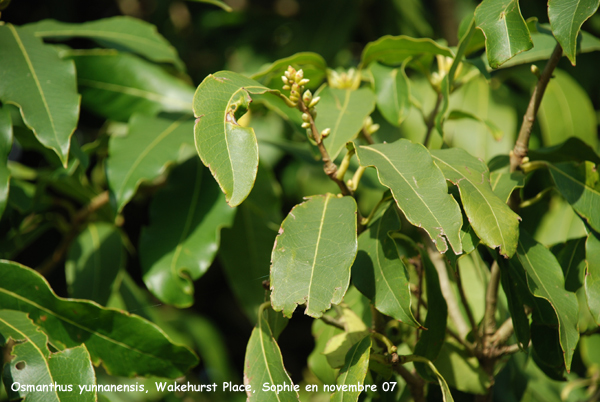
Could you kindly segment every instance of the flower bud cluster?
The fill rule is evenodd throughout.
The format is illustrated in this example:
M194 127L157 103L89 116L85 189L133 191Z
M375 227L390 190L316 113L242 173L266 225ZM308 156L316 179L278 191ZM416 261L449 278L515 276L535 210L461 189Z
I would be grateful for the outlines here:
M330 87L338 89L351 89L355 90L360 86L361 78L361 74L355 68L351 68L345 72L340 72L333 70L328 70L328 83Z

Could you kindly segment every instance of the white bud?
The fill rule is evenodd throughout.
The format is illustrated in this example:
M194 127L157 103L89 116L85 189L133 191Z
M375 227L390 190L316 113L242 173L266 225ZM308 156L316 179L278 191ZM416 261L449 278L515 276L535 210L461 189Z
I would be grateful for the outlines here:
M311 108L315 107L318 103L320 99L320 97L314 97L310 103L308 107Z

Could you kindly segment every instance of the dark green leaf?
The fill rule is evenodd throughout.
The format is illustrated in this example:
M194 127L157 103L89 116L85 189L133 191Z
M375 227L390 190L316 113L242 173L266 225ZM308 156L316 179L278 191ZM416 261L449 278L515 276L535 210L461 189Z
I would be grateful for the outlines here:
M305 314L318 318L334 304L340 303L349 285L351 267L357 253L356 216L356 203L352 197L339 198L331 194L316 196L293 208L283 222L273 248L270 285L272 290L271 299L274 310L283 312L286 317L290 318L297 305L306 303Z
M532 357L537 366L550 378L557 381L564 381L565 364L559 338L559 334L556 328L544 325L539 325L534 321L531 326L532 348Z
M405 64L400 68L390 68L378 63L372 63L370 69L373 79L373 85L377 100L377 105L378 109L386 120L391 124L398 127L403 121L409 112L411 107L410 96L410 82L405 72Z
M477 8L475 12L475 17L477 25L483 32L486 38L486 50L489 63L492 68L497 68L511 58L516 55L524 51L531 49L533 45L528 28L521 14L518 0L484 0Z
M600 326L600 239L597 233L592 231L588 236L586 244L586 261L587 267L585 279L585 290L589 309L596 323Z
M0 218L1 218L8 201L10 181L10 171L8 167L8 156L11 150L13 141L13 133L12 124L9 111L5 108L0 107Z
M446 182L442 173L435 164L430 154L422 144L416 144L404 139L389 144L380 144L356 147L357 156L362 166L373 166L377 169L380 182L391 190L398 205L412 224L422 228L429 234L439 251L443 253L448 250L447 240L456 254L462 253L462 248L459 236L462 218L459 206L452 196L448 194Z
M501 258L497 260L501 270L501 278L502 288L507 297L508 307L512 320L515 334L521 350L527 350L531 337L529 319L524 308L525 302L521 294L530 292L517 279L513 277L509 263L505 262Z
M280 89L283 84L281 78L290 65L297 70L302 69L305 77L311 81L307 84L307 88L317 88L322 82L326 76L327 72L327 65L322 56L316 53L308 52L302 52L276 61L264 67L252 76L253 79L272 89Z
M79 235L71 245L65 265L66 275L70 297L93 300L102 305L106 304L113 290L113 284L120 270L125 264L125 256L120 233L113 225L102 222L89 224Z
M75 67L72 61L61 60L57 52L53 47L44 45L40 39L10 24L0 25L0 69L3 75L3 83L0 87L0 101L7 104L14 104L20 108L24 123L33 131L43 145L55 151L66 168L71 137L78 122L80 98L77 93Z
M232 224L235 211L224 202L224 197L215 182L211 179L209 170L205 169L197 158L193 158L172 170L167 186L157 193L150 207L150 224L142 230L140 242L140 259L144 281L150 291L163 302L182 308L191 306L194 301L194 291L193 282L202 276L210 266L218 250L221 228Z
M495 194L504 202L508 202L508 200L513 191L517 188L522 188L524 185L524 174L519 171L511 173L505 172L492 172L490 175L490 181L491 187Z
M127 202L132 198L140 184L145 181L151 181L164 172L169 165L187 156L185 146L191 147L193 121L183 118L175 121L161 118L149 117L141 115L134 115L130 120L127 136L113 136L109 143L109 154L106 171L108 183L117 211L121 211ZM133 156L131 150L135 150Z
M565 290L572 292L576 292L583 286L584 282L586 266L585 258L585 253L586 237L573 239L552 248L551 250L556 257L563 271L565 282Z
M231 12L232 8L227 4L220 0L187 0L189 1L205 3L214 5L219 7L226 11Z
M56 296L42 276L33 270L17 263L2 260L0 264L0 303L4 308L17 310L28 313L30 317L48 336L51 344L58 350L85 344L95 365L102 364L110 374L124 376L143 376L154 375L163 377L176 378L182 376L193 366L197 364L198 359L189 349L173 344L157 326L137 316L110 309L103 308L95 303L83 300L65 299Z
M352 347L348 352L346 356L344 365L340 371L337 381L337 385L341 387L347 387L360 385L364 385L365 378L369 367L369 362L371 343L371 336L369 334ZM361 391L344 390L343 388L331 395L331 402L357 402L359 396Z
M368 43L363 51L361 59L361 65L365 68L371 63L375 61L390 65L399 65L407 58L422 54L435 55L440 55L448 57L454 56L450 49L435 42L428 38L417 39L402 35L400 36L394 36L386 35L373 42Z
M591 17L596 11L600 4L600 0L549 0L548 5L548 16L552 28L552 32L573 65L576 64L577 41L581 27L585 21Z
M542 160L554 163L562 162L575 161L577 162L590 161L600 165L600 156L595 152L593 148L578 137L569 137L565 142L549 147L532 150L529 151L528 156L530 160Z

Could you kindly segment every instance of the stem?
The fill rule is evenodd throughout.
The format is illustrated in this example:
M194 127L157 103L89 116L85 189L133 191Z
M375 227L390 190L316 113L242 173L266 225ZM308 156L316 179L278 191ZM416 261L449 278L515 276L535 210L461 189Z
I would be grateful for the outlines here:
M343 181L349 166L350 166L350 162L352 157L355 153L355 149L353 148L349 150L348 150L342 161L342 162L339 168L336 176L338 180Z
M362 219L362 225L367 225L373 218L375 214L379 208L383 203L388 201L392 199L394 197L389 196L388 198L384 196L375 206L371 211L367 217Z
M535 196L531 198L520 203L519 207L520 209L528 207L535 204L543 199L545 195L553 190L553 187L548 187L540 192Z
M496 332L496 321L495 316L500 280L500 268L498 263L495 260L490 269L490 280L488 284L486 295L486 305L483 322L483 335L484 349L487 345L487 342L492 335Z
M512 318L508 318L498 329L494 335L490 339L490 343L496 345L500 346L505 344L513 333L514 331L514 324Z
M479 335L479 329L477 324L474 318L472 311L470 307L463 287L460 273L460 269L457 264L456 275L456 279L460 297L470 323L471 324L472 332L477 344L481 344L481 339Z
M531 98L521 126L519 134L513 150L510 156L510 171L513 172L517 170L528 153L528 148L531 131L544 93L554 70L562 57L563 51L561 46L557 43L554 50L539 79Z
M385 336L378 332L373 331L371 334L372 337L380 342L386 346L387 351L390 355L396 352L397 351L397 347Z
M334 318L326 315L324 315L319 318L323 321L323 322L327 324L342 330L345 331L346 329L345 325L344 325L343 321L338 318Z
M362 134L367 142L368 143L371 145L375 144L375 142L370 134L363 128L362 130Z
M438 92L438 96L434 108L428 117L425 123L427 128L425 137L424 142L425 147L428 147L432 131L435 124L435 117L437 114L443 98L442 94Z

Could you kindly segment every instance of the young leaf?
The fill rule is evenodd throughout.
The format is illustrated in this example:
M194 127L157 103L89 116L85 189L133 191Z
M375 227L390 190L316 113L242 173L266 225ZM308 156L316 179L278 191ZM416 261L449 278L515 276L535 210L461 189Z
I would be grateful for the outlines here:
M10 178L10 171L8 167L8 157L12 149L13 137L13 131L11 119L9 111L5 108L0 107L0 218L1 218L7 204L9 194Z
M531 49L533 45L528 28L521 14L518 0L484 0L477 8L475 12L475 17L477 25L484 33L486 40L486 49L489 63L491 67L495 69L514 56L524 51Z
M51 46L44 45L40 39L10 24L0 25L0 70L3 74L3 83L0 87L0 102L14 104L20 108L24 123L32 130L43 145L54 150L66 168L71 136L76 128L79 114L80 97L77 93L75 67L73 62L60 59L56 50Z
M158 33L156 26L139 19L126 16L117 16L108 18L78 24L62 22L50 19L46 19L35 23L24 25L22 29L31 33L37 37L46 39L65 40L78 37L91 39L104 46L134 52L156 62L165 62L172 63L181 69L185 69L183 63L179 58L175 49L163 36Z
M369 367L369 362L371 343L371 336L369 334L352 347L348 352L346 356L344 365L340 371L337 381L337 385L342 387L347 386L351 386L364 385L364 381ZM357 402L361 391L345 391L343 388L331 395L331 402Z
M135 113L150 115L155 115L161 111L179 113L192 114L193 88L183 81L169 74L160 67L133 55L124 53L109 54L87 54L71 56L77 66L77 78L79 89L82 95L83 106L95 113L113 120L126 121Z
M450 148L452 149L435 150L431 152L432 157L447 179L458 187L464 209L471 225L482 242L491 248L500 248L499 253L508 258L512 256L516 251L518 236L519 216L511 210L505 202L496 196L491 187L488 167L480 160L475 158L460 148Z
M349 285L351 267L357 253L356 216L356 203L352 197L339 198L331 194L316 196L293 208L283 222L273 248L271 271L271 300L274 310L283 312L285 316L290 317L298 305L306 303L305 314L318 318L334 304L340 303Z
M586 261L587 267L585 279L585 290L589 309L596 323L600 326L600 238L597 233L591 231L586 242Z
M364 119L372 113L375 107L375 97L371 89L367 88L362 88L355 90L346 89L345 90L326 87L318 93L321 98L317 108L318 114L316 123L320 130L327 128L331 129L330 133L324 140L324 144L329 153L333 161L344 148L346 143L356 137L363 127Z
M13 359L4 363L4 382L10 399L26 398L27 401L46 401L50 402L73 401L91 402L96 401L96 391L80 392L80 386L90 386L96 383L95 372L88 352L84 345L78 346L53 353L48 348L48 337L29 318L26 313L10 310L0 310L0 345L5 346L6 342L11 339L16 342L5 356ZM16 383L23 385L41 385L43 390L30 391L11 388ZM58 389L53 385L60 384Z
M113 284L120 270L124 266L125 256L120 234L116 227L107 223L99 222L90 224L79 235L71 245L65 265L66 278L69 286L69 293L71 297L92 300L102 305L106 304L113 290Z
M191 158L171 172L167 186L157 193L150 207L150 225L142 229L140 244L140 259L144 281L150 291L163 302L182 308L191 306L194 301L194 291L193 282L203 275L210 266L218 249L221 228L232 224L235 211L224 203L224 197L208 171L197 158Z
M166 170L168 165L173 163L180 159L184 144L191 147L193 120L180 119L175 121L161 118L149 117L141 115L134 115L130 120L127 136L113 136L109 143L109 154L106 171L108 183L117 211L120 212L128 201L132 198L141 182L153 180ZM132 149L136 151L132 158Z
M284 386L291 387L293 384L283 365L283 361L279 347L273 336L271 329L265 316L266 312L262 310L259 315L259 319L257 324L253 330L247 346L244 364L244 383L250 385L255 392L247 392L248 402L290 402L299 402L298 392L286 390L278 393L267 391L262 391L264 382L275 386Z
M361 67L366 68L371 63L375 61L390 65L398 65L408 58L422 54L435 55L442 55L448 57L452 57L454 53L447 47L443 46L428 38L423 38L417 39L402 35L400 36L394 36L386 35L373 42L368 43L364 48L361 59Z
M462 222L462 216L458 204L448 192L445 179L441 171L435 164L430 154L422 144L416 144L404 139L388 144L380 144L356 147L356 152L361 166L373 166L377 169L380 182L391 190L395 200L411 224L421 227L429 234L439 251L443 253L448 250L447 240L456 254L463 253L459 235Z
M600 4L600 0L549 0L548 5L548 15L554 36L573 65L576 64L577 40L582 24L595 13Z
M524 174L519 171L510 173L506 172L492 172L490 175L490 185L496 196L506 203L510 197L513 191L517 188L522 188L524 185Z
M404 323L418 328L421 326L415 319L411 310L411 296L408 272L398 253L394 240L388 236L389 232L400 230L400 221L392 204L359 236L357 257L352 268L352 276L354 285L366 296L371 299L377 310Z
M251 99L250 94L261 94L272 90L253 80L232 72L223 71L207 77L198 87L194 96L193 111L197 120L194 129L196 148L199 155L203 162L210 170L226 196L227 203L232 207L236 206L243 202L250 192L254 184L258 166L258 149L257 140L253 129L249 127L243 127L238 124L236 119L246 110Z
M140 317L112 309L104 308L93 302L82 300L60 298L52 291L44 277L33 270L17 263L0 260L0 304L3 308L17 310L28 313L30 317L48 336L51 344L58 349L68 348L84 344L91 355L92 362L98 366L101 362L109 374L120 376L147 376L152 375L171 378L176 378L183 375L199 361L189 349L172 343L160 328Z
M558 262L552 253L542 245L538 243L525 231L521 229L517 251L518 259L522 265L527 275L527 283L531 292L535 297L547 300L552 306L558 319L558 327L561 347L564 355L564 360L567 370L570 370L573 355L579 338L578 325L578 302L575 294L565 290L565 284L562 270Z
M564 198L583 219L596 231L600 231L600 182L599 175L594 164L590 162L578 164L566 162L565 163L547 164L552 177L558 190Z
M378 109L386 120L391 124L398 127L406 117L409 112L411 107L410 96L410 82L405 72L405 64L400 68L390 68L378 63L373 63L370 68L373 79L373 85L377 100L377 105Z
M297 70L302 69L304 73L304 78L309 79L308 88L318 88L327 74L327 66L326 62L322 56L316 53L308 52L300 52L288 57L276 61L264 67L252 76L251 78L259 82L272 89L278 89L283 86L281 79L289 65L293 66Z

